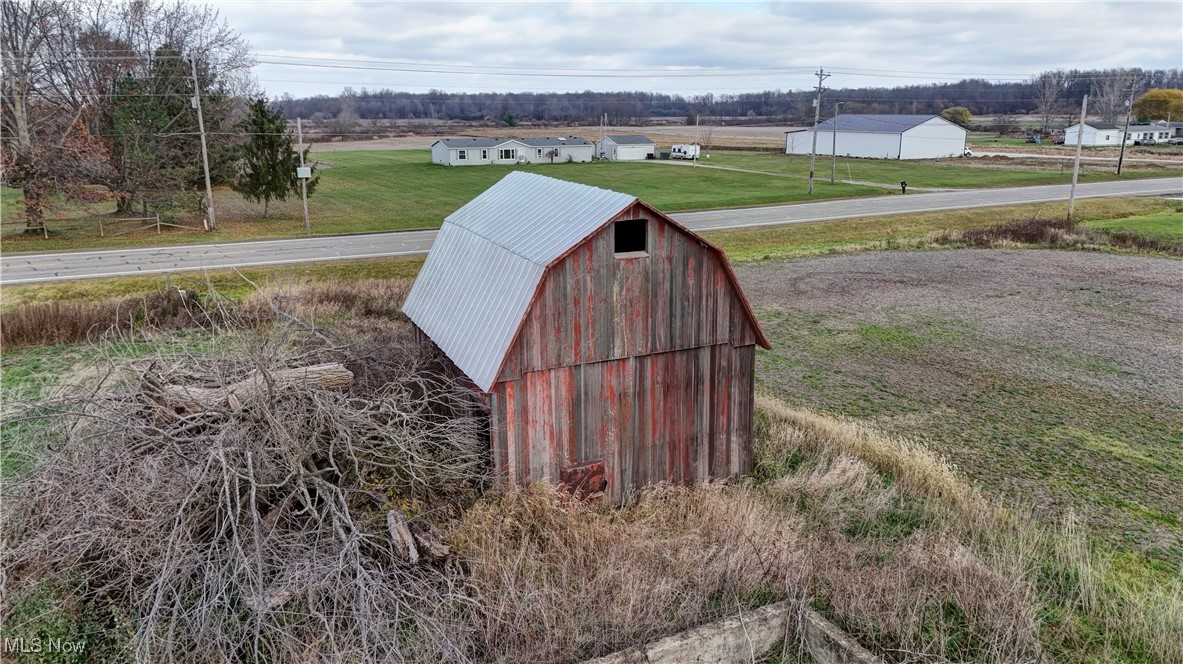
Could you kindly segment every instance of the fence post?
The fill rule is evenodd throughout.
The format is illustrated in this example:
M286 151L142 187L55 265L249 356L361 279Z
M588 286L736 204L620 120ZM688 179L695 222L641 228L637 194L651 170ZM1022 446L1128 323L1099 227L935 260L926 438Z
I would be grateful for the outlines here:
M158 235L161 233L161 226L159 217L159 213L155 213L156 224L156 228Z
M103 217L99 216L98 221L99 221L100 233L100 237L105 237L105 235L103 225L102 218Z

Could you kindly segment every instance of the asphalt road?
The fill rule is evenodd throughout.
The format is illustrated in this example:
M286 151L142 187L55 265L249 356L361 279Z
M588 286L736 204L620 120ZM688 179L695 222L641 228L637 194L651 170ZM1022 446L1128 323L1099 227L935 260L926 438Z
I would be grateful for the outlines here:
M421 254L428 251L437 231L431 230L230 243L54 253L17 254L0 257L0 284L15 284L162 273ZM768 207L680 213L671 216L693 230L702 231L765 226L848 218L1066 200L1070 186L1066 185L924 193L804 203ZM1129 195L1162 195L1183 193L1183 179L1177 178L1082 184L1077 186L1077 198Z

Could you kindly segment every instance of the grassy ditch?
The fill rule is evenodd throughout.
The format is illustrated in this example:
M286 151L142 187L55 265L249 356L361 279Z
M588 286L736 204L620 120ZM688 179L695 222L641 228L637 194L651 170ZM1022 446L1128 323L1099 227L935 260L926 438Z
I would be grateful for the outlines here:
M920 248L954 244L966 233L976 233L1009 224L1029 224L1043 225L1066 217L1066 203L1048 203L1036 205L1012 206L983 209L955 210L929 213L796 224L767 228L706 233L712 242L724 249L732 262L747 262L885 249ZM1150 238L1169 237L1158 234L1160 227L1173 228L1183 224L1183 215L1173 203L1147 198L1105 198L1080 201L1074 211L1084 227L1127 232L1132 236L1143 233L1149 224ZM1099 235L1094 238L1096 248L1107 246L1105 239ZM1160 248L1167 248L1170 243L1160 241Z

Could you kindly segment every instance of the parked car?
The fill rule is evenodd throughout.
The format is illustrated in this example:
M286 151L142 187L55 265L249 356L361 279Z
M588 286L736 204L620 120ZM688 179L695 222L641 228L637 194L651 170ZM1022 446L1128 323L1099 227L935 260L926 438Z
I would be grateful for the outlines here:
M1171 145L1183 145L1183 137L1179 137L1181 138L1172 138L1167 142Z

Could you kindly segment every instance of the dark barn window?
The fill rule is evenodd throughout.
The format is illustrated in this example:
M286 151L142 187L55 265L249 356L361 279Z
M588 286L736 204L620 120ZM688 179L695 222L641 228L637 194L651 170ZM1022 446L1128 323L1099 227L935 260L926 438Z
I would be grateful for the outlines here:
M647 252L647 219L629 219L615 222L614 227L614 251L617 255L643 253Z

